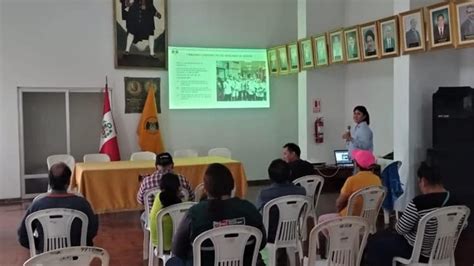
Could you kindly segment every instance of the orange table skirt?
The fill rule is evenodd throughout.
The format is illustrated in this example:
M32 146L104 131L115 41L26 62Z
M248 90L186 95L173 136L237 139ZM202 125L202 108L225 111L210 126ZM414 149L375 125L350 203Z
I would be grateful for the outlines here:
M137 176L151 174L155 170L154 161L118 161L114 162L88 163L77 163L75 167L75 172L71 182L72 189L77 189L90 203L96 213L102 213L144 209L137 201L136 197L139 187L139 180ZM204 157L184 158L174 158L175 172L185 176L188 180L193 188L203 182L204 173L210 163L221 163L227 166L231 172L234 178L236 196L244 198L247 190L247 182L245 172L241 162L221 157L215 157L208 156Z

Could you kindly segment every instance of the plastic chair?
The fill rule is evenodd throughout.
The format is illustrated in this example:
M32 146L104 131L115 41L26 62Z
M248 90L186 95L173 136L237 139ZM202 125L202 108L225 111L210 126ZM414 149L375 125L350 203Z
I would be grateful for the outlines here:
M88 218L87 215L80 211L71 209L61 208L54 208L42 210L32 213L26 217L25 222L28 237L30 253L30 257L37 255L37 247L35 246L33 224L36 219L40 223L43 230L43 252L72 246L71 245L71 240L70 236L72 223L76 219L80 219L82 224L81 231L81 237L80 242L81 246L86 246L88 222Z
M84 163L93 162L109 162L111 161L109 156L106 154L96 153L98 154L85 154L83 157L83 161Z
M454 252L460 235L467 223L467 219L470 213L470 209L465 206L448 206L432 211L421 218L417 228L417 233L411 258L407 259L399 257L395 257L393 260L393 266L397 266L397 262L406 265L437 265L454 266L455 264ZM419 263L418 260L421 254L422 244L427 241L433 243L428 263ZM437 231L435 236L428 237L425 233L427 226L437 226Z
M201 251L203 242L207 240L211 241L214 247L215 258L214 265L243 265L245 248L248 244L252 244L251 237L255 238L254 242L255 246L252 256L252 266L256 266L257 257L262 239L262 234L260 230L254 227L243 225L232 225L230 226L224 226L212 229L202 233L196 237L193 243L193 265L197 266L201 264Z
M174 153L174 157L198 157L198 152L196 150L190 149L183 149L179 150L175 150Z
M321 193L324 182L324 178L320 176L316 175L307 175L309 176L300 177L293 181L294 184L305 188L306 192L306 196L312 199L312 201L309 209L308 214L313 220L316 225L317 217L316 210L317 208L319 197ZM306 236L306 227L304 232L302 236Z
M199 183L201 184L198 184L194 190L195 197L194 200L195 202L199 202L203 195L205 194L204 183Z
M229 158L230 160L231 156L231 152L230 149L223 147L221 148L214 148L209 150L208 152L208 156L215 156Z
M304 228L306 225L306 216L311 205L311 199L305 196L297 195L291 195L276 198L265 204L263 208L263 220L267 235L268 236L270 217L270 209L273 207L277 207L279 211L279 218L274 243L267 243L266 247L268 251L269 261L269 265L275 265L276 261L276 250L280 248L286 248L286 251L290 260L290 265L294 266L296 261L295 260L296 250L302 255L301 236L300 228Z
M130 160L133 161L155 161L156 157L156 154L152 152L147 151L144 151L140 152L135 152L131 154Z
M150 237L149 246L149 254L152 254L149 256L148 265L150 266L154 266L155 256L162 260L163 264L161 265L165 265L167 261L171 256L171 254L164 251L163 246L164 239L163 224L163 218L167 215L171 216L172 226L172 235L174 236L179 225L181 221L186 213L196 202L185 202L177 204L161 209L157 214L157 225L158 241L158 245L155 250Z
M371 186L359 190L354 193L349 197L348 204L348 209L347 216L358 216L362 217L366 219L369 225L371 234L376 233L376 225L378 214L381 208L381 206L386 194L385 189L381 186ZM358 202L359 204L362 199L362 204L361 213L356 213L355 207Z
M308 257L303 258L303 266L327 265L348 266L356 266L360 265L364 249L367 241L369 230L369 226L366 220L360 217L354 217L346 216L327 221L319 224L310 232ZM328 250L326 254L327 260L320 260L316 252L321 246L318 238L323 235L326 239L327 246L326 250Z
M33 266L56 265L80 266L89 265L96 258L100 259L102 266L109 266L109 256L108 252L104 249L96 247L84 246L78 247L71 247L59 249L43 253L35 256L27 260L22 266Z
M149 213L150 213L153 202L153 201L156 196L160 191L160 189L158 188L154 188L149 190L145 193L143 198L144 204L144 210L143 217L144 221L143 231L144 235L143 240L143 258L144 260L149 258L149 254L148 253L149 249L148 247L150 240L150 231L148 223L149 219Z
M47 157L47 161L48 171L51 167L51 166L55 164L60 162L64 162L70 169L73 174L74 172L75 164L75 160L73 156L66 154L58 154L56 155L51 155Z

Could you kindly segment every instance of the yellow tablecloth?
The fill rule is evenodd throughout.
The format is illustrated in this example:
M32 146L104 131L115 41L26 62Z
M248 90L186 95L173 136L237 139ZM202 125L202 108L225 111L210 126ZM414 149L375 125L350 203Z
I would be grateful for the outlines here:
M115 162L87 163L77 163L75 167L75 172L71 182L71 187L79 190L90 203L96 213L102 213L141 209L144 207L139 205L136 199L139 186L138 175L143 175L150 174L155 170L154 161L117 161ZM247 183L245 172L241 162L221 157L210 157L178 158L174 158L175 168L175 172L185 176L194 188L203 181L204 173L210 163L221 163L225 165L230 169L235 181L236 196L243 197L246 195Z

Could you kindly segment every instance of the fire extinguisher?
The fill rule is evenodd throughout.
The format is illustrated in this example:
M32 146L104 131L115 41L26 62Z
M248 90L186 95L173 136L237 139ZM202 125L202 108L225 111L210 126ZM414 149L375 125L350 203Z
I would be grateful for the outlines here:
M315 142L318 143L323 143L324 139L323 126L324 126L323 117L318 117L315 121L314 126L315 132L314 136L315 138Z

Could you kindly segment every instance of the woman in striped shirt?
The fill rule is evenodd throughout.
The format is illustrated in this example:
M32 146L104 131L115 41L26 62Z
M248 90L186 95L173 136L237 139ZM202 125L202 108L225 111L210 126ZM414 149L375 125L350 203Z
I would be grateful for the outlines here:
M366 251L367 265L386 266L392 265L392 258L397 257L411 258L411 256L417 232L418 223L423 216L436 209L445 206L458 205L457 200L443 187L439 173L435 168L423 162L417 172L420 190L422 194L412 199L407 206L395 227L396 233L387 231L383 231L376 234L369 240ZM427 263L437 230L437 226L434 221L428 223L425 232L426 237L423 242L420 259L418 261Z

